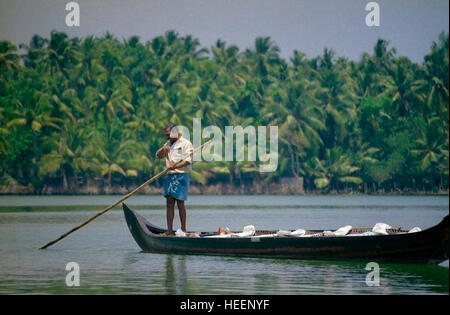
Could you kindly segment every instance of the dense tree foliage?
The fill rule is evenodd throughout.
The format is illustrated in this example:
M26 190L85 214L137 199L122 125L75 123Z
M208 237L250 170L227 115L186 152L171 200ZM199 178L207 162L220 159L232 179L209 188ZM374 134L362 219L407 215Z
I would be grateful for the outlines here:
M169 121L191 127L193 118L200 117L204 126L215 125L222 129L228 125L276 125L279 129L279 163L276 173L258 173L257 162L198 162L192 175L193 181L203 185L221 182L241 185L257 181L276 182L282 177L303 177L306 191L357 190L362 192L391 191L434 191L448 188L449 146L449 35L441 34L421 63L415 63L404 57L398 56L387 40L378 39L372 53L364 53L357 62L336 56L333 50L325 48L323 54L311 59L296 50L288 62L279 56L280 50L270 38L257 38L253 47L244 51L219 39L211 49L202 47L197 39L191 36L182 37L172 30L143 44L137 36L122 41L108 32L102 37L70 38L64 33L53 31L49 39L34 35L28 45L21 46L23 54L9 41L0 41L0 178L4 186L13 183L32 185L37 193L47 184L60 185L68 190L93 178L106 187L118 181L139 184L156 172L163 169L164 164L154 158L155 151L164 141L163 128Z

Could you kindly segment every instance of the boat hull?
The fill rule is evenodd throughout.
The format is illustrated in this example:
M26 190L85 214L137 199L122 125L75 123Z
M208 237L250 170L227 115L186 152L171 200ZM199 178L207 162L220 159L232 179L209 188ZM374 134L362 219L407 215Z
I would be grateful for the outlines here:
M414 263L425 263L438 264L448 259L449 243L449 230L448 215L444 218L442 222L435 226L420 232L388 235L364 236L322 237L254 237L218 238L157 236L157 234L165 231L164 229L154 226L141 216L123 204L123 208L127 224L133 237L143 251L148 252L174 254L221 255L232 256L282 258L308 260L354 260L399 262Z

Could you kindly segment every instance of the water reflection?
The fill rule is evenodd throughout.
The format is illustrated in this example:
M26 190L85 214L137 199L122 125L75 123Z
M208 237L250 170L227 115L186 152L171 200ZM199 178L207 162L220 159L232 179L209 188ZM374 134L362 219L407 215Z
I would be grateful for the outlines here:
M367 262L317 261L306 261L275 259L264 259L208 256L149 254L140 252L130 256L126 261L128 267L127 276L124 281L135 288L139 282L141 287L146 293L175 295L182 294L399 294L448 293L448 282L449 272L448 268L437 266L401 264L388 264L380 263L380 287L370 287L364 282L368 273L365 269Z
M165 283L167 294L180 294L182 295L187 294L191 294L188 286L188 282L186 268L186 257L182 256L166 255L166 274Z

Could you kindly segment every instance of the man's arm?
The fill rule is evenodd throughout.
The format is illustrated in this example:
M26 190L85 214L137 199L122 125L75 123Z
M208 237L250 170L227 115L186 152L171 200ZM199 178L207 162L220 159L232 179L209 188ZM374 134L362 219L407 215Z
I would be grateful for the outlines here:
M190 162L188 161L183 161L178 163L170 163L172 164L168 167L170 170L174 170L175 169L184 167L190 164ZM173 166L177 165L176 166L176 167Z
M176 165L176 168L172 167L177 163L171 163L169 167L172 171L173 170L177 168L181 168L189 165L192 164L193 150L192 144L190 143L189 143L182 149L184 149L186 156L183 160Z
M164 158L169 151L170 151L170 147L166 145L163 146L163 147L159 149L156 153L156 157L159 159L160 159Z

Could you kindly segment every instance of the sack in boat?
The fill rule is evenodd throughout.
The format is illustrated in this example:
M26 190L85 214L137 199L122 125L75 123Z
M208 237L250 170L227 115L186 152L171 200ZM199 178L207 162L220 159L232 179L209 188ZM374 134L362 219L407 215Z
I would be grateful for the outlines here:
M303 229L298 229L294 231L280 230L276 233L276 236L296 236L296 237L305 235L306 231Z
M180 229L178 229L175 233L176 236L179 237L200 237L200 233L198 232L185 232Z
M252 225L248 225L243 228L243 232L237 233L233 233L234 236L243 237L253 236L255 234L256 230L254 226Z
M387 224L383 223L376 223L372 230L373 233L384 235L388 235L387 231L385 230L390 229L393 228Z
M347 235L352 228L352 226L348 225L343 227L342 227L337 230L333 232L329 231L324 231L324 236L343 236Z

